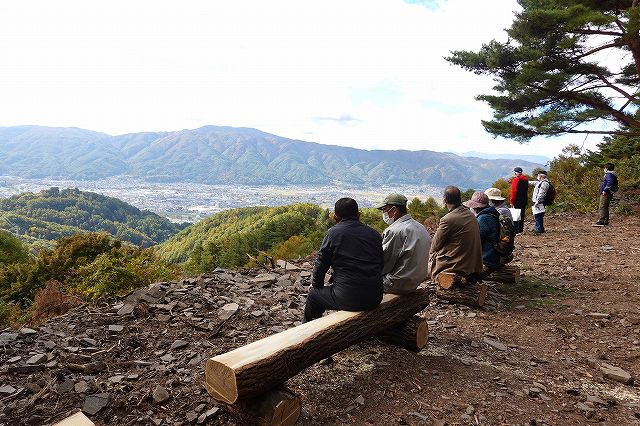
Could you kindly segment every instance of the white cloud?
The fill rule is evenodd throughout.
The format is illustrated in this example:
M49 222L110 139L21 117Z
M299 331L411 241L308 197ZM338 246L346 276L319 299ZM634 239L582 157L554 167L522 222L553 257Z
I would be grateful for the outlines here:
M456 68L442 59L453 49L476 49L493 38L505 39L502 29L508 27L518 6L514 0L469 1L365 0L306 2L287 0L190 1L186 2L149 0L96 2L7 0L0 7L0 94L0 125L31 124L81 127L111 133L192 128L207 124L253 127L290 138L362 148L513 152L553 155L565 144L553 139L522 146L512 142L493 142L478 122L491 116L491 111L473 97L490 89L491 81Z

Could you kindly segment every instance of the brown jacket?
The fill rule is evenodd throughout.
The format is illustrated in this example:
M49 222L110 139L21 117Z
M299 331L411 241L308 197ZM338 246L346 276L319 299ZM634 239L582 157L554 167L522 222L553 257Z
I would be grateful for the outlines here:
M467 207L458 206L447 213L440 221L431 243L430 254L430 275L433 280L441 272L451 272L466 276L472 273L480 273L483 267L482 258L482 253L479 226L475 216Z

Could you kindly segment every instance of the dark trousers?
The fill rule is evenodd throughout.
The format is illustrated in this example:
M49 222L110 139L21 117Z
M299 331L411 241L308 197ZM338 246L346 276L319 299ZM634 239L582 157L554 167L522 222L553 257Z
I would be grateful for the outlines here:
M534 231L540 233L541 233L545 232L544 225L544 212L542 212L534 215L535 223Z
M346 292L336 292L333 286L327 286L320 288L311 288L308 294L304 312L304 323L321 317L326 310L340 310L357 311L371 309L380 304L382 297L382 293L380 290L379 295L373 292L366 293L367 290L358 294L349 294Z
M598 222L601 222L605 224L609 224L609 209L613 194L607 191L604 195L601 192L599 203L599 211L598 209L599 215Z
M525 216L526 206L518 207L513 207L521 210L521 216L519 221L514 221L514 226L516 234L517 233L522 233L524 229L524 222Z

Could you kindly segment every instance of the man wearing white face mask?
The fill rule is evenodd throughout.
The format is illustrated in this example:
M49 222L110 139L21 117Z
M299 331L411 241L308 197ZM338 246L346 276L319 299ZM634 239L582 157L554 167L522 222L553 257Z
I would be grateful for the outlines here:
M407 198L400 194L394 193L387 196L382 203L376 206L382 213L384 222L389 225L382 234L383 242L384 264L382 273L383 279L384 292L401 294L413 291L427 277L428 269L428 258L431 242L431 238L425 227L411 217L407 210Z

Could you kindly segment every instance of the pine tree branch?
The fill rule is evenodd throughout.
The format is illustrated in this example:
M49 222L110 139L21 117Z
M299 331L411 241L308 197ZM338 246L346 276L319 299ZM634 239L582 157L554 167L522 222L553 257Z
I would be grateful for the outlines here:
M627 127L640 129L640 122L631 116L613 108L605 102L599 101L589 97L581 96L580 94L573 91L553 91L541 86L530 84L528 86L535 90L538 90L549 94L552 98L555 97L562 99L571 100L591 107L604 112L614 117L617 121L626 125Z
M625 34L622 32L608 31L599 30L583 29L577 29L569 32L570 34L589 35L606 35L610 36L623 37Z
M597 74L596 76L609 88L619 93L628 100L631 101L638 100L638 98L626 92L619 87L615 85L614 85L607 80L607 78L601 75Z
M617 41L615 42L600 46L584 53L577 56L575 59L578 60L598 52L607 49L614 47L622 47L627 45L621 41Z
M640 131L627 132L621 131L605 131L585 130L569 130L562 132L556 132L556 134L568 133L577 134L601 134L612 135L633 136L640 136Z

